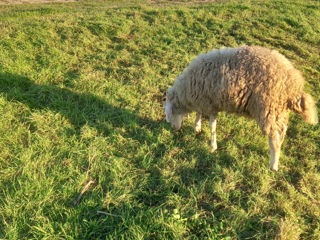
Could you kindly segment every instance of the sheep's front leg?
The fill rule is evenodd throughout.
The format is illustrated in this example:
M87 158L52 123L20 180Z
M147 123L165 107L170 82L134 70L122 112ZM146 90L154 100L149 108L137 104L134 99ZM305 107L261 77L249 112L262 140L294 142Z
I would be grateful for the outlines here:
M282 124L280 129L273 134L269 136L269 142L271 158L270 165L270 169L274 171L278 171L278 169L280 154L281 146L284 140L286 133L287 129L287 125L286 124Z
M216 136L216 124L217 114L213 114L215 115L211 115L209 119L209 123L211 132L211 139L210 146L211 152L213 152L217 149Z
M200 113L196 113L196 116L194 130L196 134L199 134L201 131L201 115Z
M281 140L281 136L277 133L276 132L275 136L269 137L270 155L271 153L270 169L273 171L278 171L279 160L280 154L281 145L282 141Z

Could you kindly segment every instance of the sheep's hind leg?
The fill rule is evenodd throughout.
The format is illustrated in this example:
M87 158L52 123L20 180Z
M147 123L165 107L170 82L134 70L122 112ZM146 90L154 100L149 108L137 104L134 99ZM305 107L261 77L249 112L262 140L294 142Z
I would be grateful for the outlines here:
M210 148L211 152L213 152L217 149L216 134L216 124L217 114L216 114L209 116L209 121L211 136Z
M196 113L196 116L194 130L196 134L199 134L201 131L201 115L200 113Z

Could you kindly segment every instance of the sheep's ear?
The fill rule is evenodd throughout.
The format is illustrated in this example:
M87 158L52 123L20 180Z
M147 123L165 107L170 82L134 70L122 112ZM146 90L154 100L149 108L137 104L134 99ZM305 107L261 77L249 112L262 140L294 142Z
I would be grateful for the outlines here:
M167 100L172 101L174 98L175 97L174 90L173 88L169 88L166 93L166 99L169 99Z
M172 105L168 100L165 105L166 120L168 123L172 115Z

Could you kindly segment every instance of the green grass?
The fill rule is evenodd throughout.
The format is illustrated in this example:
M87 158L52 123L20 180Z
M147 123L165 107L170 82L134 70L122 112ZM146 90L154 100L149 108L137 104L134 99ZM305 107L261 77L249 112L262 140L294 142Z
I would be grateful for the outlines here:
M236 1L201 4L179 4L170 2L116 1L100 1L63 4L40 4L0 6L0 239L320 239L320 127L306 125L297 114L291 116L289 129L283 146L279 173L269 172L269 152L267 140L254 121L223 113L219 114L217 129L218 151L212 155L209 150L209 130L206 122L202 134L195 136L193 130L194 115L176 133L166 124L161 99L164 92L193 58L199 54L221 46L260 45L278 50L289 58L306 78L306 89L318 102L320 94L320 62L319 57L320 37L320 10L318 1L302 0ZM76 206L72 204L89 180L95 181ZM98 210L109 214L97 214Z

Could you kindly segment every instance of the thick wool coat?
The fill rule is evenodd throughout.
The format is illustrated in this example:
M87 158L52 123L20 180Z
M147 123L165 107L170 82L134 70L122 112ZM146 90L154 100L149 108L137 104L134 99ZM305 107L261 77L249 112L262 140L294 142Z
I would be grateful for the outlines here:
M304 80L301 73L282 55L277 51L255 46L244 46L237 48L228 48L214 51L200 55L190 63L188 67L175 81L172 88L169 88L167 92L167 98L173 104L172 113L177 114L187 113L195 111L205 115L211 115L223 111L249 116L255 119L258 123L263 133L271 137L277 133L281 135L284 134L288 123L289 113L292 110L300 114L306 122L313 124L317 124L317 111L313 100L311 96L303 92Z

